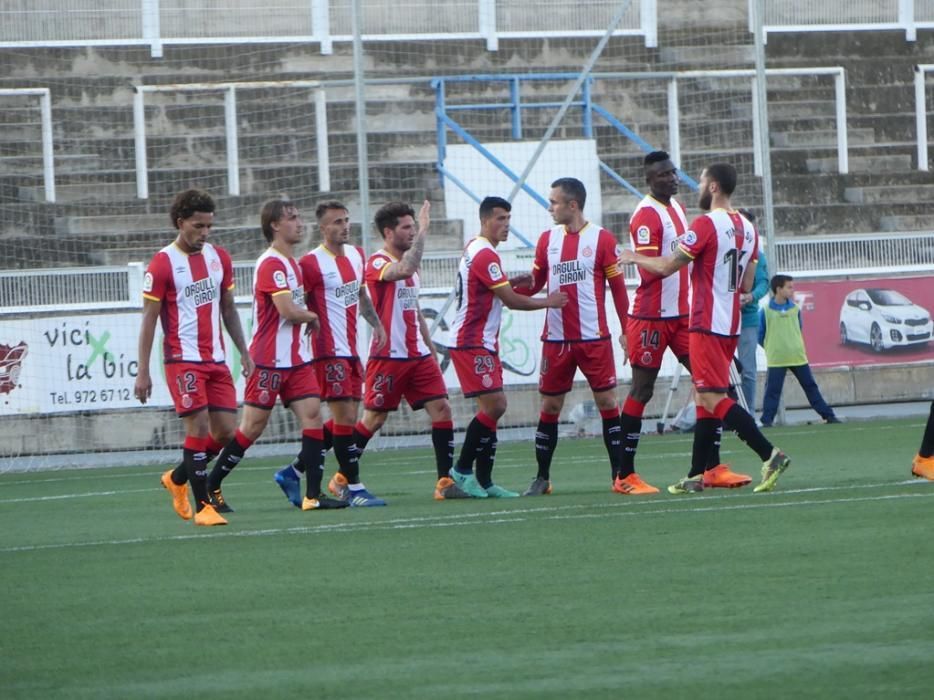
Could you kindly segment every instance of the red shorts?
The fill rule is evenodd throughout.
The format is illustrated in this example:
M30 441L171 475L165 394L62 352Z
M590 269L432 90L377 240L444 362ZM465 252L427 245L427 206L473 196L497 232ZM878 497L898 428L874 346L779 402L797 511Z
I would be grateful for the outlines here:
M165 372L169 390L174 402L176 414L183 417L195 413L206 408L213 411L237 412L236 392L229 368L223 363L174 362L165 364Z
M592 391L605 391L616 387L615 366L611 339L607 338L593 341L543 342L539 389L540 393L548 395L562 395L571 390L576 370L580 369L587 379Z
M503 390L503 379L502 366L498 355L484 348L475 348L463 349L451 348L450 354L464 397L471 397Z
M256 407L269 410L274 407L277 397L281 397L283 405L287 408L291 402L307 398L319 398L320 391L312 364L308 363L297 367L275 369L256 367L248 379L245 391L244 403Z
M366 387L364 405L366 409L380 411L392 411L397 409L403 396L414 410L420 409L429 401L447 397L447 391L440 368L433 356L429 355L420 358L404 359L372 358L368 361L366 369Z
M321 398L325 400L353 399L358 401L362 399L363 372L362 363L358 357L333 357L314 360L313 364L318 384L321 389Z
M738 343L738 337L727 337L692 331L689 335L690 359L692 379L697 392L727 393L731 384L729 375L731 362Z
M639 319L630 317L627 322L626 334L629 359L632 366L650 369L660 369L665 350L669 348L678 359L682 360L689 355L688 321L687 317L679 318L651 320Z

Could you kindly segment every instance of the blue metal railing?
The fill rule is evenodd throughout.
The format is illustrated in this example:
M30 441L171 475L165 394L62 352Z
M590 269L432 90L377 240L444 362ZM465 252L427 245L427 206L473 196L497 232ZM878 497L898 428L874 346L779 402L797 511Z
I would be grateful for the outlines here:
M473 199L479 201L476 195L460 180L444 166L447 148L448 130L475 149L514 183L518 183L520 177L492 153L463 126L452 117L451 113L465 111L509 110L511 136L515 141L523 138L522 110L535 109L560 108L561 102L532 101L522 102L521 97L521 82L570 81L578 77L572 73L541 73L537 74L490 74L437 77L430 82L435 91L435 110L437 134L437 165L442 188L446 178ZM581 135L588 140L594 138L594 115L598 116L646 154L658 149L638 135L613 114L593 101L592 90L595 78L589 77L581 84L580 99L570 102L571 108L580 108L582 112ZM508 83L509 101L462 104L448 104L446 86L451 83ZM598 160L599 168L616 183L637 197L641 197L643 193L603 160ZM522 189L546 210L548 206L547 199L523 182ZM697 181L678 170L681 180L693 190L698 190ZM528 245L533 245L517 231L516 236Z

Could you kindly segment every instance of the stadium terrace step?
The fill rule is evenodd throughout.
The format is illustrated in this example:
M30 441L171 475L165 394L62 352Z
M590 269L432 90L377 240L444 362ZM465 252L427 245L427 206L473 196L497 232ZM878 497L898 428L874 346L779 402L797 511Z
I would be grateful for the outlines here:
M932 222L930 214L914 214L912 215L885 215L880 217L880 230L886 232L926 231L930 231Z
M776 131L773 126L771 133L771 140L773 148L788 148L799 149L804 147L819 146L823 147L835 146L838 136L836 129L830 130L818 130L812 129L792 131ZM876 143L875 132L870 128L848 128L846 133L849 146L864 145L872 145Z
M100 166L100 158L93 154L56 154L54 157L55 173L79 172ZM35 170L42 173L43 159L41 150L32 155L0 156L0 175L7 173L18 173L27 170Z
M774 97L770 97L768 109L770 124L776 120L790 120L825 117L833 119L835 112L835 103L832 96L832 85L828 85L823 98L804 100L792 100L784 99L778 100ZM752 101L748 99L743 101L738 101L731 106L732 113L735 118L747 121L752 119Z
M909 170L912 166L912 156L907 154L885 154L887 155L849 156L849 170L858 171L869 173L876 172L896 172ZM811 173L833 173L838 171L838 161L837 156L818 158L807 158L806 163L807 171Z
M664 47L659 49L659 58L662 63L670 64L674 67L690 66L691 70L714 66L721 69L724 65L749 66L754 60L753 45L719 45L714 49L708 46L700 46Z
M845 201L857 204L883 204L899 203L912 204L920 202L934 202L934 184L926 185L889 185L849 187L845 188L843 195Z
M167 229L166 214L135 214L133 215L117 215L79 216L59 217L55 219L54 223L56 235L85 235L118 234L136 231L161 232Z
M170 242L175 234L167 227L167 218L165 214L148 217L84 217L80 236L59 238L56 248L67 253L65 264L96 265L117 265L139 261L146 262L156 250ZM227 250L234 260L254 260L268 245L257 224L247 221L242 225L236 224L215 226L212 230L211 241ZM436 253L460 253L464 244L464 221L435 218L432 222L431 233L426 244L426 251ZM0 238L0 255L6 249L19 263L15 267L41 267L43 262L27 254L34 249L35 241L30 245L28 238ZM312 228L295 252L302 254L320 243L320 235ZM367 250L374 251L382 247L382 241L368 225L370 233ZM360 240L360 226L352 226L352 240ZM126 223L149 226L138 230L127 228ZM60 241L71 241L66 246ZM47 250L44 239L42 249Z

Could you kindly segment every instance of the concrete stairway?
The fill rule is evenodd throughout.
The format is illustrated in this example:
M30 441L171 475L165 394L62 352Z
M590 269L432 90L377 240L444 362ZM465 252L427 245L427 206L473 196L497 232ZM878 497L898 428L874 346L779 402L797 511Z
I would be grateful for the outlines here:
M255 63L240 47L173 49L169 61L153 61L143 49L20 51L11 55L9 77L0 78L0 86L48 85L52 88L58 202L44 204L37 109L25 102L0 98L0 247L5 268L145 260L171 233L165 211L174 192L194 183L213 192L220 202L215 238L242 259L252 258L265 246L257 228L258 208L266 197L286 193L310 215L315 202L326 197L344 199L353 210L358 204L355 116L348 89L329 91L328 115L331 191L319 192L313 104L307 91L248 90L238 94L241 197L228 197L222 100L214 93L147 95L147 124L150 200L136 199L131 84L348 76L349 62L346 47L325 58L308 47L266 47ZM912 65L934 61L934 35L924 33L911 45L898 32L769 36L769 66L842 65L846 67L850 174L837 175L832 90L808 78L771 80L769 97L777 228L780 235L927 228L924 205L934 192L931 174L914 171ZM433 200L435 222L431 250L460 250L463 222L445 219L443 196L435 169L434 94L425 82L374 88L368 106L371 203L374 207L390 199ZM704 100L712 84L701 80L683 87L682 168L693 176L713 160L732 160L743 173L753 171L748 89L720 87L716 100ZM580 43L530 40L503 43L497 55L484 54L476 42L447 44L442 54L427 45L418 65L411 65L412 53L383 49L372 74L449 74L465 70L566 70L570 59L586 57ZM598 88L594 97L649 142L664 146L667 136L663 82L638 84L622 92ZM667 45L662 49L616 51L601 70L637 70L697 67L706 55L696 47ZM594 121L600 157L636 186L641 186L641 151L610 127ZM635 198L604 177L602 223L622 232ZM493 121L488 113L461 113L457 117L479 140L509 140L508 117ZM529 109L523 116L524 138L537 140L553 112ZM451 99L476 102L493 97L490 86L465 84ZM535 84L535 99L561 101L566 83ZM571 110L556 137L580 138L580 111ZM757 185L737 193L743 206L761 206ZM746 45L728 47L738 65L748 58Z

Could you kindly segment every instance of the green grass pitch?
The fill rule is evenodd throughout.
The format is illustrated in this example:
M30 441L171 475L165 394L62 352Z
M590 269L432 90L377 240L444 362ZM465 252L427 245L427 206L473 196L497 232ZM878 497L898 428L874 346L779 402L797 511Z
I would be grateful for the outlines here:
M429 450L370 452L361 464L369 489L390 501L387 508L304 513L289 506L271 478L278 462L248 458L225 483L225 495L236 509L227 528L198 529L176 517L154 467L0 475L0 695L4 698L443 698L930 698L934 671L934 483L910 480L909 467L924 426L915 420L776 428L768 434L794 461L772 494L714 490L694 496L623 497L611 493L602 441L561 439L553 468L554 495L534 499L434 502L434 464ZM640 447L639 472L662 488L687 471L691 436L645 436ZM531 443L501 444L495 476L501 485L522 490L535 474ZM724 437L724 459L758 479L758 459L732 435Z

